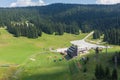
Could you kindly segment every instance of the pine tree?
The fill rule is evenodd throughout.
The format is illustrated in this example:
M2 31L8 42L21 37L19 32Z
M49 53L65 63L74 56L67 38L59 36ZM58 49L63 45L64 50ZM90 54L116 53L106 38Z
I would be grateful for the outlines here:
M112 74L112 80L118 80L118 78L117 69L113 69Z
M103 68L101 64L99 66L99 73L100 79L104 79L105 75L104 69Z
M99 79L99 67L97 63L95 70L95 75L96 79Z
M93 39L97 39L100 38L101 35L100 32L101 31L95 30L93 35Z
M110 80L111 78L110 71L109 67L106 67L105 72L105 80Z
M95 76L97 80L103 80L105 77L105 72L101 64L99 66L97 63L95 70Z

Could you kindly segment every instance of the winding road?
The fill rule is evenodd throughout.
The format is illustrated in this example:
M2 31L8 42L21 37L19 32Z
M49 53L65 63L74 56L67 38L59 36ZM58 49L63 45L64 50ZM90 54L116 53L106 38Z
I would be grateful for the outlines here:
M78 46L79 51L82 50L86 49L89 50L94 48L95 50L96 47L107 48L105 46L94 44L87 42L85 40L92 35L93 35L94 31L91 32L84 38L82 40L78 40L70 41L71 44ZM69 48L59 48L61 49L57 49L56 52L63 52Z

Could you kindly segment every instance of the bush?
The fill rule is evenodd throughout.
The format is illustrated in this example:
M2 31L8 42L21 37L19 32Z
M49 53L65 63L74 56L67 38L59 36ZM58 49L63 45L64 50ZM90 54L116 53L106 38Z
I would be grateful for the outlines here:
M87 72L87 68L85 66L83 69L84 74L85 73Z

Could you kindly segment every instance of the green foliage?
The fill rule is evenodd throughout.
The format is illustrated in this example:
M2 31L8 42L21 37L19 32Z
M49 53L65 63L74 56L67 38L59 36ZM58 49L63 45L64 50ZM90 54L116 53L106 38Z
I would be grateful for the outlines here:
M119 67L120 63L120 51L118 52L114 52L114 54L111 59L110 62L111 60L112 64L115 64L115 56L117 59L116 58L117 62L116 63ZM117 67L117 66L116 65L116 67Z
M118 78L117 69L113 69L112 74L113 75L111 75L109 67L107 67L104 69L101 64L99 66L97 63L95 70L95 76L97 80L118 80Z
M95 71L95 75L96 79L101 80L105 78L105 73L103 68L101 64L100 65L96 65Z
M100 31L96 30L95 30L93 35L93 39L99 39L101 35Z
M91 31L92 30L89 24L83 24L81 27L81 29L83 33L87 33Z
M99 78L99 67L100 66L96 65L95 72L95 76L98 80Z
M112 80L118 80L118 78L117 69L113 69L112 74Z
M84 74L85 73L87 72L87 68L85 66L83 69Z
M79 72L79 67L78 69L77 62L74 60L73 60L69 62L69 67L71 75L76 74Z
M96 30L94 36L95 40L97 38L99 38L99 32L102 33L104 32L105 36L105 41L107 41L112 44L116 44L119 45L120 41L118 38L120 35L118 30L116 34L116 30L112 32L112 37L110 36L106 36L108 31L105 33L106 30L116 28L114 29L119 29L120 24L120 17L119 13L120 13L119 9L119 5L97 5L85 5L67 4L52 4L52 5L33 7L15 8L0 8L0 27L2 26L6 26L8 31L16 36L16 37L23 36L24 33L24 36L32 38L38 38L36 37L43 35L40 33L44 32L48 34L52 34L54 33L57 35L63 35L64 33L65 32L78 35L80 30L84 33L87 33L93 30ZM23 29L23 26L21 32L21 25L16 25L16 26L13 30L11 27L11 22L21 22L22 20L22 22L27 21L33 24L35 26L33 27L26 28L26 24ZM26 31L31 35L26 35L25 33L25 31L30 28L30 31ZM114 35L116 36L113 36ZM114 38L115 37L117 38Z
M25 36L29 38L39 38L37 37L42 35L42 34L41 30L36 28L34 25L35 24L32 24L26 21L27 22L13 22L10 24L12 25L7 28L9 32L15 35L15 37Z
M104 41L105 41L111 44L120 45L120 37L117 36L120 36L120 29L115 28L117 29L114 28L112 29L110 29L106 30L104 34L105 34L104 37Z
M61 47L67 47L71 45L70 42L70 41L74 40L83 39L87 34L80 33L82 34L80 35L76 35L72 34L64 33L65 34L60 36L58 35L50 35L43 33L42 32L42 36L36 39L31 39L24 37L13 37L13 35L9 34L5 28L0 28L1 35L0 36L0 80L4 80L6 76L7 77L12 75L7 75L8 74L10 73L11 74L15 73L17 69L24 67L25 71L22 72L20 79L22 78L22 80L33 80L37 79L44 80L51 80L52 77L52 80L71 80L71 76L69 72L68 61L67 61L58 53L49 52L50 47L51 48L54 48L54 50ZM31 61L30 58L36 54L40 54L35 57L36 61ZM16 68L15 72L13 72L9 70L11 67L15 67ZM27 65L23 65L27 62L29 63ZM51 56L52 58L49 59L47 58ZM59 61L59 59L64 59L61 61ZM54 63L53 59L57 61ZM57 56L57 60L55 57L53 56ZM4 67L5 65L7 67ZM9 66L12 65L14 66ZM3 67L1 67L2 65ZM11 80L13 80L12 78Z
M47 51L52 47L56 49L57 48L62 47L66 47L70 46L70 45L69 41L78 39L82 38L87 34L73 35L74 34L79 34L79 32L80 28L83 32L88 32L92 30L92 29L102 31L104 32L106 38L105 41L111 41L108 43L114 44L118 44L119 46L119 35L118 31L115 30L119 30L120 22L120 16L119 5L105 6L107 5L81 5L61 4L55 4L46 6L39 7L35 7L13 8L0 8L0 27L2 26L6 26L8 31L13 34L17 37L12 37L12 35L8 35L8 34L4 29L1 33L0 38L0 64L17 64L21 65L18 67L23 67L24 69L21 73L20 80L52 80L91 80L92 77L94 77L94 72L95 64L94 57L92 56L90 57L90 61L87 63L85 63L86 70L84 67L82 72L80 72L78 67L75 62L70 62L73 63L68 65L68 62L63 60L64 61L59 61L59 59L58 59L48 60L47 57L50 56L56 56L56 54L59 58L63 57L61 55L52 53L53 54L45 52L43 55L42 53L36 57L35 56L36 61L34 62L33 62L29 60L29 56L45 51ZM97 76L99 74L98 78L99 77L103 78L103 76L108 75L109 75L109 70L104 69L102 66L97 69L99 70L95 72ZM108 64L107 59L108 61L112 54L108 55L106 55L100 54L100 60L105 60L101 62L105 65L107 65ZM26 27L26 25L22 26L22 25L11 26L11 22L23 22L27 21L34 25L29 25L29 27ZM109 48L108 53L119 50L120 48L113 46L116 48ZM109 32L110 31L106 29L112 28L111 29L112 32L113 27L116 28L112 33L111 32L109 37L108 35L110 34L105 34ZM37 39L28 39L23 37L19 37L20 36L24 36L32 38L37 38ZM5 73L7 73L7 69L3 71L0 67L0 71L2 71ZM86 71L87 68L87 75L83 74L83 71ZM46 35L49 34L53 34L55 31L57 35ZM22 64L25 63L28 62L27 66ZM104 75L103 74L101 75L97 72L104 73ZM41 36L43 37L39 38L38 39L37 36ZM113 71L115 76L116 71ZM67 34L68 33L72 33L71 35ZM46 34L42 33L43 32L48 33ZM62 35L66 31L65 35ZM6 69L7 68L2 68L2 69ZM52 61L56 60L56 62ZM60 35L62 36L56 36ZM71 69L72 71L69 70Z
M109 67L106 67L105 70L105 80L111 80L111 76Z

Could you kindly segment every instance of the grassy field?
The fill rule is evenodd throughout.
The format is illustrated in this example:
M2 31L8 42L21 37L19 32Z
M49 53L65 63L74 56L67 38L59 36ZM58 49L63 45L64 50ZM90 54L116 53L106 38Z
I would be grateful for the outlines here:
M114 67L114 64L111 64L110 59L111 61L112 57L114 54L113 52L120 50L120 46L116 47L116 49L108 49L108 54L104 53L107 51L103 50L99 55L98 60L97 62L95 56L95 51L93 50L91 50L91 54L82 55L82 56L80 55L76 58L73 59L69 61L67 61L64 59L61 61L58 60L62 58L62 56L61 55L54 53L56 54L50 53L43 54L39 54L33 58L37 60L35 61L29 61L25 64L27 65L23 65L23 69L24 69L20 75L17 77L21 78L18 80L92 80L94 77L95 68L96 64L102 64L104 68L105 67L107 66L111 69L110 70L111 73ZM83 57L84 56L88 56L89 58L89 60L85 66L81 60L80 62L81 57ZM119 80L120 78L120 73L119 75L120 71L118 66L118 70ZM84 72L84 68L88 69L86 70L88 71ZM48 58L50 56L53 58ZM56 60L56 62L53 61ZM57 59L56 57L57 55ZM79 62L79 66L78 64Z
M35 65L41 63L41 64L44 68L39 71L44 77L44 75L41 70L44 72L45 67L48 67L45 65L47 65L52 67L48 69L49 72L53 72L55 74L61 75L62 70L68 73L69 70L65 71L68 66L65 65L69 64L65 61L61 63L57 64L48 64L46 56L47 57L51 55L52 56L56 55L56 54L52 53L51 54L47 54L45 53L50 53L49 50L49 48L55 48L53 49L60 48L70 46L70 41L73 40L81 39L87 35L88 34L83 34L77 35L69 34L65 33L64 35L60 36L50 35L46 35L48 34L43 33L42 37L41 37L37 39L30 39L23 37L21 37L17 38L12 36L14 35L9 34L5 29L1 28L0 31L0 67L0 79L2 79L2 77L6 77L7 76L6 74L10 75L13 73L9 72L11 73L8 72L11 71L14 73L17 70L15 69L19 69L19 67L23 66L24 63L25 65L28 60L29 62L29 58L33 55L39 54L41 56L37 57L41 60L36 61L37 64L29 63L28 67L37 67L37 65ZM60 54L57 54L58 57ZM53 60L50 61L53 62ZM25 67L27 67L26 64ZM34 68L33 69L35 72ZM54 66L55 65L57 66ZM59 66L60 65L62 66ZM57 71L59 72L56 72Z
M104 35L103 35L98 39L93 39L93 35L89 36L86 40L88 42L95 44L105 44L103 41Z
M119 51L120 50L120 46L113 46L112 44L112 48L108 49L108 54L104 53L106 52L105 48L99 55L99 62L96 61L95 58L95 51L93 50L90 51L90 54L82 55L83 56L80 55L77 57L71 60L67 61L63 56L58 53L53 53L48 50L51 48L55 49L71 46L70 41L84 38L87 34L83 34L77 35L69 34L65 33L64 35L60 36L50 35L43 33L43 36L37 39L30 39L23 37L21 37L17 38L10 34L4 29L0 29L0 80L92 80L94 77L94 73L95 67L97 63L100 63L104 66L109 66L111 70L111 72L114 67L112 63L109 61L114 54L115 51ZM89 60L86 65L82 64L84 63L80 61L80 58L84 56L88 56L89 58ZM88 69L86 70L88 71L84 72L84 68ZM99 40L94 40L94 42L97 42ZM118 73L120 73L120 70L118 70ZM90 39L92 38L87 38Z
M10 34L4 29L0 29L0 62L2 63L6 62L4 63L17 63L15 64L21 63L30 55L44 51L49 50L49 48L55 48L53 49L60 48L70 46L70 41L72 40L81 39L87 35L87 34L74 35L65 33L63 36L48 35L43 33L43 36L37 39L29 39L24 37L20 37L18 38L14 37Z

